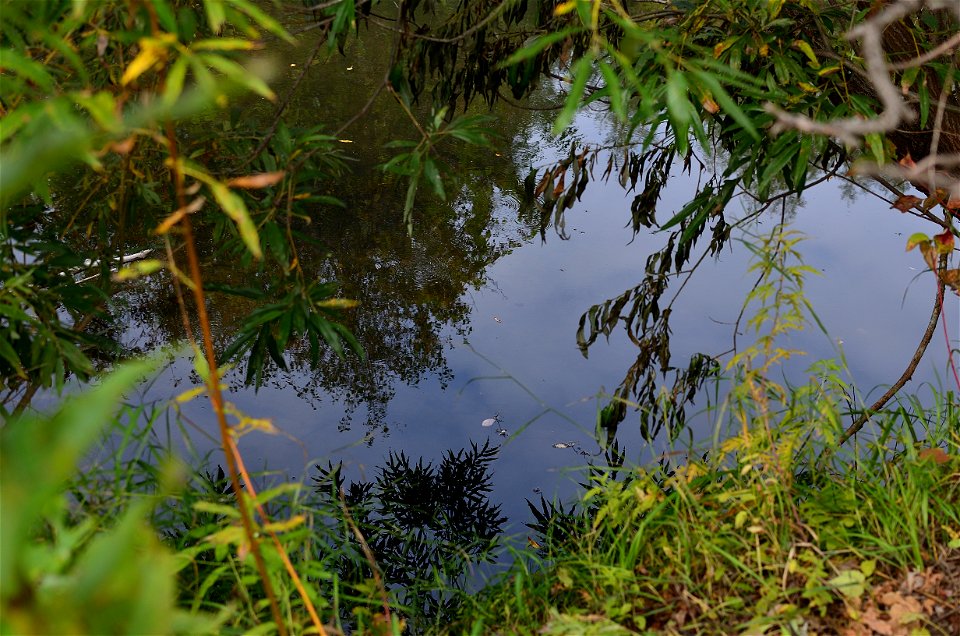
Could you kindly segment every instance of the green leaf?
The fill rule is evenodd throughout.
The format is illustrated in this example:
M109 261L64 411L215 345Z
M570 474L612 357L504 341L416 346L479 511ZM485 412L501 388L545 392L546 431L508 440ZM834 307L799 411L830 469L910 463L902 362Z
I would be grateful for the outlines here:
M574 63L571 68L572 83L563 109L553 125L553 134L558 134L567 128L572 122L577 111L587 83L592 72L592 56L586 55Z
M19 377L23 379L27 379L27 375L22 367L20 359L16 352L7 339L9 334L0 332L0 356L12 366Z
M762 192L766 191L773 179L782 172L785 167L792 161L795 155L799 153L801 144L791 143L784 146L781 152L773 157L767 156L767 164L764 168L758 183L758 190Z
M245 203L241 197L219 182L211 181L208 185L219 205L236 224L241 237L249 252L257 259L262 257L261 247L255 224L251 219Z
M627 117L624 96L624 92L618 76L612 67L605 62L600 61L599 67L606 84L606 93L609 99L612 112L622 121L626 121Z
M688 133L693 117L694 110L689 100L689 86L683 73L678 71L668 71L666 90L667 113L675 134L675 141L679 155L685 155L689 146Z
M276 95L263 80L236 62L215 54L201 54L199 57L212 67L218 70L231 80L271 101L276 100Z
M428 156L424 161L423 167L424 171L424 175L427 181L432 187L434 191L442 200L446 200L443 182L435 162Z
M275 19L248 0L230 0L231 4L240 9L254 20L259 25L274 35L284 40L290 44L296 44L297 40Z
M403 217L407 227L408 234L412 235L413 230L412 219L412 211L417 189L419 184L419 178L416 176L411 176L405 199L403 213Z
M0 67L5 71L10 71L32 82L45 92L50 93L54 92L54 80L47 72L44 65L26 57L11 49L5 48L0 50Z
M73 474L77 463L90 446L101 434L124 394L146 375L156 369L161 359L157 357L120 365L97 386L67 399L52 417L46 418L32 415L10 418L0 430L0 516L3 520L3 531L0 535L0 583L6 599L15 595L21 580L16 571L22 566L23 547L34 542L30 538L40 515L49 510L50 502L58 497L63 483Z
M225 8L222 0L204 0L204 6L210 28L215 33L219 34L226 19Z
M859 570L847 570L826 582L835 588L849 598L858 598L865 592L865 574Z
M884 165L886 157L884 137L879 133L870 133L865 136L865 141L878 165Z
M240 513L236 507L212 502L203 501L199 501L194 503L192 507L195 511L225 516L232 519L240 519Z
M256 49L258 45L254 42L249 40L238 38L217 38L213 39L207 39L198 41L192 44L190 48L196 51L243 51Z
M160 23L166 31L174 34L178 34L178 26L175 14L166 0L151 0L151 1Z
M564 40L571 35L584 31L583 27L569 27L556 32L551 33L539 37L529 44L518 50L511 55L504 61L498 65L498 68L504 68L534 57L549 46L556 43Z
M708 88L711 94L723 111L730 115L755 141L759 141L761 136L755 124L737 104L713 75L707 72L693 69L692 73L698 80Z
M930 112L930 97L926 80L924 79L919 86L918 92L920 116L920 128L925 130Z
M808 165L813 145L813 138L809 135L802 135L800 142L800 147L792 173L792 186L798 190L804 189L808 169Z
M163 102L168 108L173 106L180 97L183 90L188 63L187 59L180 57L174 62L167 75L163 96Z

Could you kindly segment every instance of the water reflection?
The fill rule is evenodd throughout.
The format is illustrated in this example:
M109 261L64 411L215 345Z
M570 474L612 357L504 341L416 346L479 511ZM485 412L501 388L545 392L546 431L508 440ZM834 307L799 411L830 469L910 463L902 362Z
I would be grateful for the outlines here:
M492 487L491 465L497 457L498 447L485 443L455 452L449 449L437 465L420 459L415 462L402 452L390 453L372 481L354 481L347 485L339 465L318 466L319 475L315 479L322 506L338 513L344 507L357 531L344 533L345 544L329 546L330 554L341 554L337 570L345 584L358 586L373 576L360 535L385 581L399 597L400 605L410 609L412 617L443 625L445 615L455 610L451 594L463 590L479 564L494 561L498 557L499 537L506 519L501 513L501 506L488 500Z

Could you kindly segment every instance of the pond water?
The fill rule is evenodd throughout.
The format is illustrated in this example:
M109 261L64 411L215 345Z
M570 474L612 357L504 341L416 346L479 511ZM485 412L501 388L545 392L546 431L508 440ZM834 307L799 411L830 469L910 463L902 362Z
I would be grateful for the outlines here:
M499 445L490 497L510 521L509 532L523 533L528 499L569 497L576 491L581 467L604 460L594 432L597 413L635 359L637 350L620 330L581 355L574 336L583 311L638 284L647 256L665 242L662 233L630 233L630 196L616 184L591 183L580 202L566 213L566 240L549 230L542 241L537 220L517 211L519 183L530 167L545 167L563 155L573 139L603 143L611 134L601 115L584 114L561 140L549 135L552 111L523 110L500 104L493 113L501 140L495 149L451 149L444 157L459 179L447 204L423 192L415 214L413 236L408 236L401 218L403 185L387 180L375 166L389 156L382 144L393 138L413 138L413 128L384 95L367 117L341 134L355 143L343 147L357 159L352 169L329 186L348 206L319 210L309 230L320 246L303 257L319 278L341 280L344 296L360 300L352 326L368 351L368 362L326 356L317 371L291 353L289 373L273 368L259 391L244 385L240 370L228 375L229 399L250 416L270 418L282 435L248 434L239 444L250 470L266 469L293 479L315 474L314 465L341 462L349 479L372 478L391 451L435 462L446 452L489 440ZM810 279L806 290L830 337L811 327L789 343L810 355L785 367L788 379L801 383L808 363L837 355L839 342L849 364L849 379L876 395L899 376L924 330L932 303L935 283L916 253L904 253L907 236L930 228L870 195L851 196L841 181L811 189L790 216L793 228L809 236L801 248L807 263L824 274ZM708 259L680 294L673 311L673 362L680 367L696 352L717 354L731 348L733 324L755 277L747 272L750 251L735 243L714 259ZM336 72L312 69L289 109L294 124L338 126L364 102L383 73L377 46L364 39L333 60ZM141 345L181 337L173 303L165 311L139 313L133 308L126 342ZM200 383L187 359L178 357L142 393L145 400L163 401ZM924 394L923 383L946 386L947 347L939 331L908 390ZM630 413L617 434L629 463L655 460L667 446L644 443ZM658 206L661 223L682 207L693 194L694 178L677 173ZM217 424L206 402L197 400L183 406L184 416L214 436ZM224 332L236 327L243 311L213 296L211 311ZM232 261L210 254L204 266L211 280L237 280ZM279 94L295 79L307 51L290 51L282 62L289 76L276 87ZM693 418L690 437L703 441L714 433L712 415ZM960 306L952 297L945 308L953 347L957 344ZM127 295L131 308L148 295L155 304L157 289L147 283ZM771 230L779 217L765 216L751 229L759 233ZM254 104L246 114L268 120L269 108ZM216 447L193 434L200 452Z

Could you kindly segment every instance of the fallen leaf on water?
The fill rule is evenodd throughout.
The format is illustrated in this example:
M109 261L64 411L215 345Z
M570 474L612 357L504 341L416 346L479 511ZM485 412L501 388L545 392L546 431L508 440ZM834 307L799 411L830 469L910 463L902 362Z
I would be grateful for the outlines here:
M481 426L486 427L490 427L497 423L497 419L495 418L487 418L481 422Z

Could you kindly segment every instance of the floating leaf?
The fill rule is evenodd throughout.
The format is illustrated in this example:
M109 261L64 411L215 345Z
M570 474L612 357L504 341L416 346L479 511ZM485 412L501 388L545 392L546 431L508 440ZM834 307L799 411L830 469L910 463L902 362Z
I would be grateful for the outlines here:
M481 423L481 426L486 427L490 427L497 423L498 420L495 418L486 418L488 419L484 419Z

